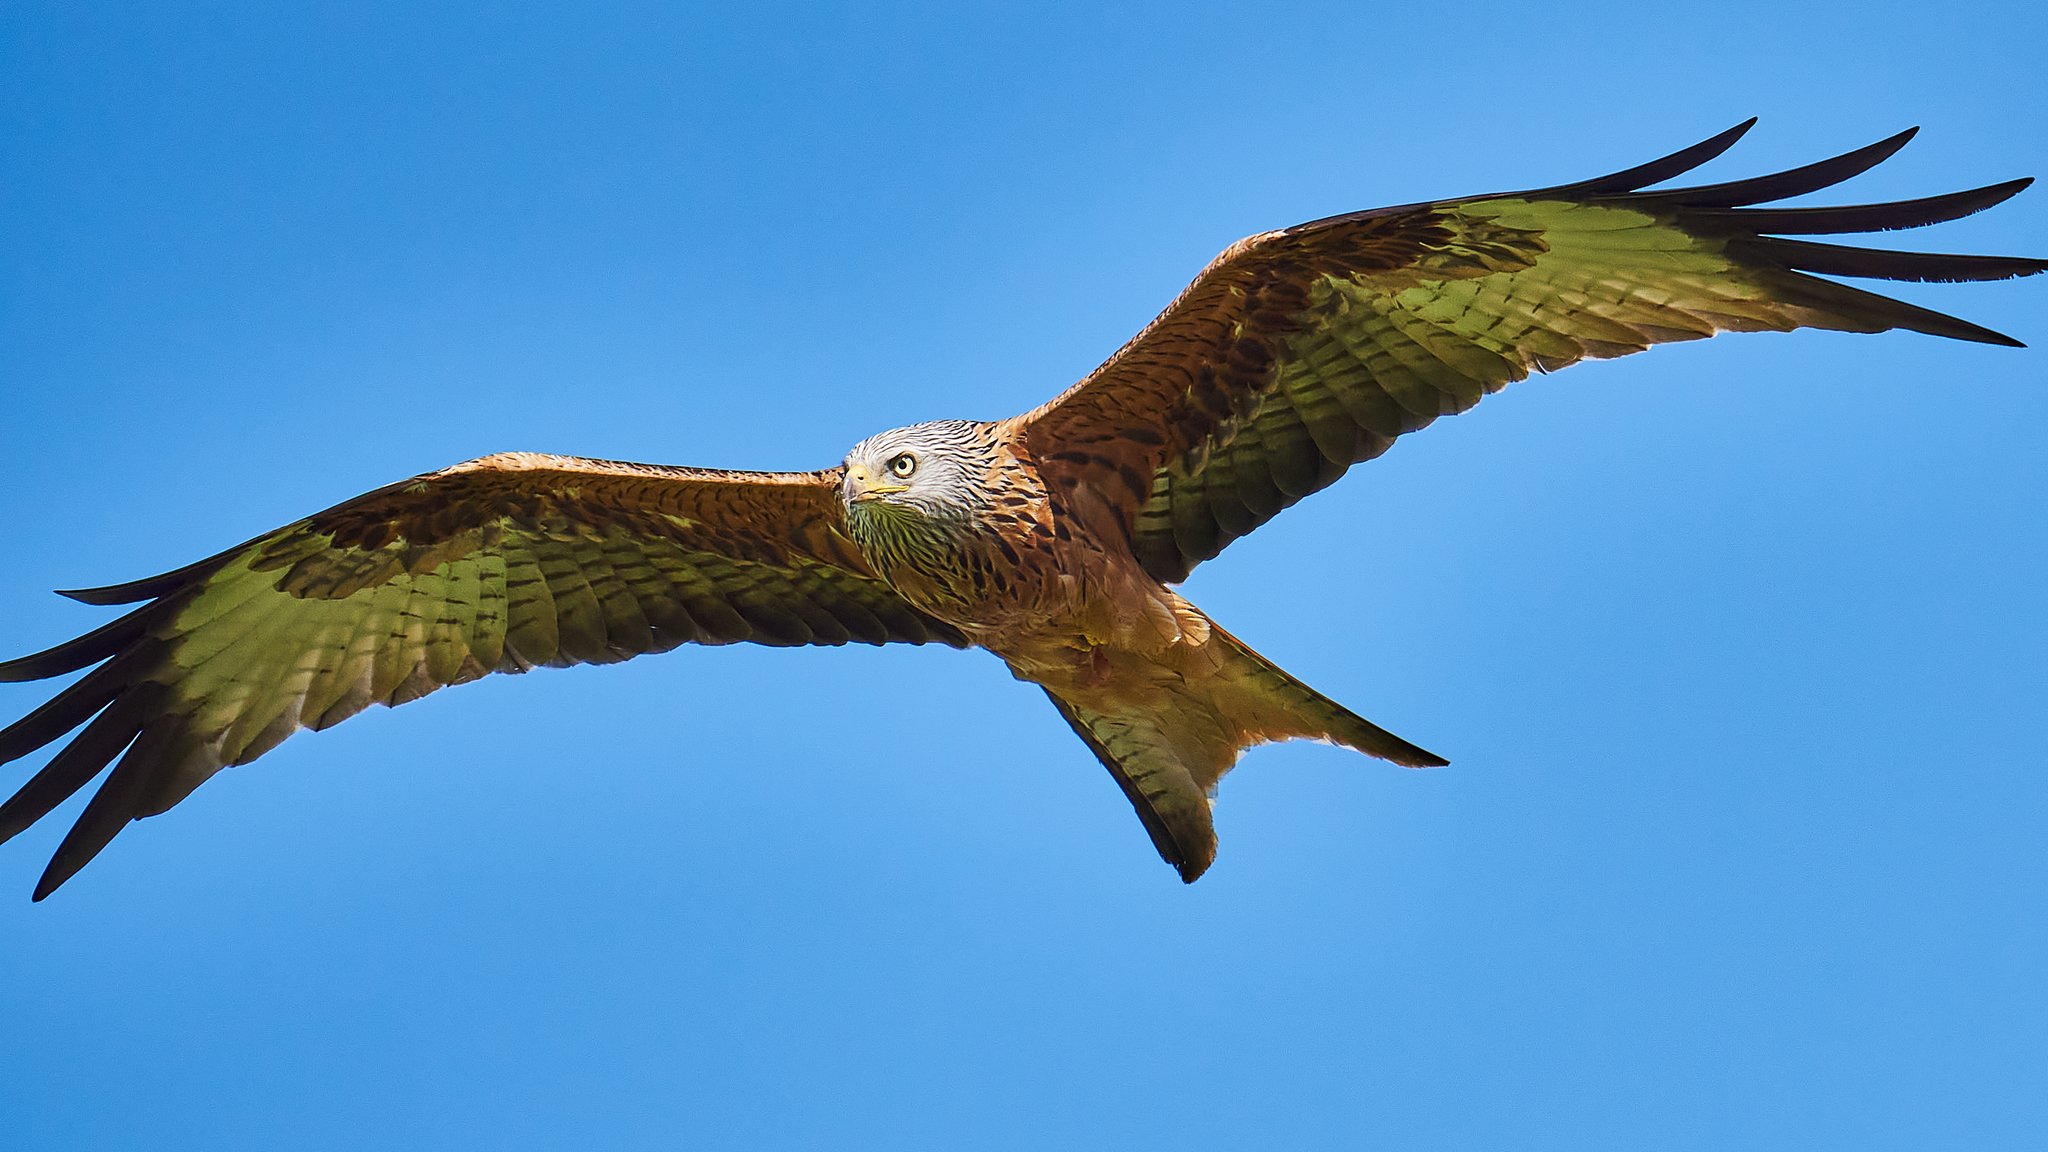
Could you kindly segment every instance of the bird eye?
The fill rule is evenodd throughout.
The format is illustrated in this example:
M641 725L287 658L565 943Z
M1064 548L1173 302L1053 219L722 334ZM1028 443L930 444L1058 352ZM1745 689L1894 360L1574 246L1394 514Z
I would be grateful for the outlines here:
M909 478L916 469L916 458L908 452L896 455L887 462L887 469L893 475L899 478Z

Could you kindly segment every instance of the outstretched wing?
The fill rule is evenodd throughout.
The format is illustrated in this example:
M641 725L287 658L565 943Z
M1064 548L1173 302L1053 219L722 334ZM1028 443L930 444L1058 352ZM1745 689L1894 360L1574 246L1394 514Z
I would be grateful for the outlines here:
M1754 124L1753 120L1691 148L1626 171L1568 186L1353 213L1247 238L1226 250L1154 321L1089 377L1042 408L1018 418L1023 437L1050 483L1114 509L1148 573L1169 583L1396 439L1534 372L1722 332L1816 328L1863 332L1902 328L1965 340L2014 345L2018 341L1958 319L1812 275L1929 281L1995 280L2048 270L2042 260L1893 252L1783 238L1917 227L1958 218L2004 201L2030 179L1911 201L1823 209L1748 207L1817 191L1865 171L1903 147L1912 131L1829 160L1752 180L1683 189L1641 192L1718 156Z
M40 900L90 860L130 820L165 811L222 767L252 761L301 728L324 729L374 704L397 705L492 672L617 661L690 643L842 644L850 641L967 644L957 630L914 609L874 574L839 529L838 470L796 474L723 472L527 454L505 454L472 461L370 493L176 572L125 585L65 594L92 604L148 603L85 637L0 666L0 681L32 680L97 667L0 735L1 764L83 729L0 809L0 843L42 818L126 751L60 847L34 893Z

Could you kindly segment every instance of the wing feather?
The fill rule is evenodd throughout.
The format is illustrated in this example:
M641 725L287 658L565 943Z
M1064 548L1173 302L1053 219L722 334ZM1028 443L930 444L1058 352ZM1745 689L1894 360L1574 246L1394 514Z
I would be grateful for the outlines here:
M1912 129L1832 158L1763 176L1697 187L1642 191L1722 154L1752 121L1659 160L1577 184L1346 214L1247 239L1229 247L1153 322L1081 383L1014 423L1053 484L1093 490L1121 515L1145 570L1168 583L1393 441L1531 374L1727 331L1783 331L1805 326L1866 333L1899 327L1951 338L2010 345L2018 342L1972 323L1823 278L1832 275L1907 281L1989 280L2039 273L2048 262L2024 258L1889 251L1786 237L1918 227L1970 215L2015 195L2027 179L1900 202L1815 208L1751 207L1833 186L1882 162L1912 139Z
M797 474L716 472L511 453L470 462L379 490L174 572L131 583L66 593L87 603L142 605L75 640L0 665L0 682L89 672L0 733L0 764L75 734L0 810L0 842L24 830L115 765L58 851L35 892L39 900L89 861L129 820L167 810L223 767L253 761L302 728L324 729L374 704L397 705L496 671L617 661L690 643L842 644L851 641L967 644L957 630L914 609L869 570L838 526L837 471Z

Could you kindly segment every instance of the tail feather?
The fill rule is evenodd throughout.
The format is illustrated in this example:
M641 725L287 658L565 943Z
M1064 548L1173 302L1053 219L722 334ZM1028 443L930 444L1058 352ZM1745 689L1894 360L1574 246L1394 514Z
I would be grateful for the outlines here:
M1137 813L1159 854L1189 884L1201 876L1214 860L1217 844L1211 809L1217 786L1245 749L1260 743L1297 738L1327 740L1406 767L1434 767L1447 761L1378 727L1305 685L1212 623L1209 641L1197 649L1208 657L1195 671L1147 680L1143 668L1112 666L1110 686L1042 685L1055 707L1115 779Z
M1211 814L1210 788L1200 786L1154 717L1114 715L1071 704L1047 688L1048 698L1119 785L1136 812L1161 858L1176 869L1184 883L1193 883L1213 862L1217 845Z
M1224 658L1222 673L1228 681L1251 688L1255 704L1277 729L1269 729L1262 738L1272 740L1298 738L1326 740L1402 766L1418 768L1447 766L1448 761L1379 727L1313 689L1212 623L1213 643L1220 645Z

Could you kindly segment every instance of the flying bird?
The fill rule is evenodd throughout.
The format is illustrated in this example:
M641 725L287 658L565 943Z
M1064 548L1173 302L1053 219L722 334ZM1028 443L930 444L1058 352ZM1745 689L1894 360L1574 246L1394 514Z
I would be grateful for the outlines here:
M254 761L301 728L325 729L375 704L398 705L491 673L623 660L685 644L939 644L987 649L1045 695L1122 788L1161 856L1191 883L1215 858L1211 805L1220 780L1250 745L1297 738L1330 741L1403 766L1440 766L1445 760L1357 716L1262 657L1172 589L1197 565L1408 434L1530 374L1728 331L1899 330L2019 347L2017 340L1950 316L1821 277L1973 282L2041 273L2048 260L1880 250L1791 237L1913 228L1953 220L2000 203L2031 183L2024 179L1923 199L1837 207L1759 207L1839 184L1892 156L1914 132L1790 171L1727 183L1648 191L1723 153L1755 120L1662 159L1577 184L1354 212L1250 237L1228 247L1160 315L1085 379L1035 410L1001 421L945 420L882 432L858 443L839 466L803 473L723 471L521 453L486 456L379 489L162 576L62 594L91 605L141 605L79 639L0 665L0 682L88 672L0 734L0 764L75 734L0 809L0 842L19 834L113 765L33 890L40 901L78 871L130 821L169 810L222 768Z

